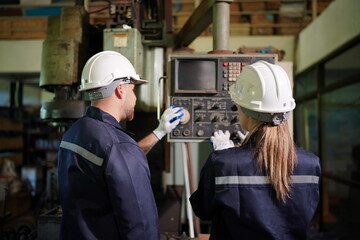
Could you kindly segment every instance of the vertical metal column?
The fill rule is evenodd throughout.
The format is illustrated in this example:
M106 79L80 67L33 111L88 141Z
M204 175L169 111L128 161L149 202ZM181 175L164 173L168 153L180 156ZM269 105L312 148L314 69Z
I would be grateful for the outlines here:
M185 192L186 200L185 198L186 203L186 207L187 215L189 223L189 234L190 238L194 238L195 237L194 224L194 217L190 201L189 199L191 195L190 182L189 176L188 159L189 155L188 157L189 152L188 152L186 147L186 143L182 143L182 152L183 168L184 178Z
M213 27L214 31L213 40L213 50L228 50L229 35L230 17L230 4L233 0L217 0L213 6Z

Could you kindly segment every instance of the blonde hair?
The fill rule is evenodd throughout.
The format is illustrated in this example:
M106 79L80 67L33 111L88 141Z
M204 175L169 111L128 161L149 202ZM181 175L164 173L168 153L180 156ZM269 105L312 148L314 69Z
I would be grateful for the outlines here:
M285 121L279 125L275 126L268 124L260 124L252 133L256 133L255 140L255 156L257 169L261 171L264 170L270 181L276 193L276 198L286 203L286 198L290 197L291 187L291 176L297 161L295 146L288 127L287 121Z

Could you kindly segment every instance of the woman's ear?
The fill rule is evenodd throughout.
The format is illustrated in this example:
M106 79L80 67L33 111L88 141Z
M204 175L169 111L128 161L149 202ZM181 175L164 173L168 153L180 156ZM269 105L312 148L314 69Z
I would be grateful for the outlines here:
M124 97L126 93L124 86L125 85L120 85L116 87L115 92L115 96L120 99L124 99Z

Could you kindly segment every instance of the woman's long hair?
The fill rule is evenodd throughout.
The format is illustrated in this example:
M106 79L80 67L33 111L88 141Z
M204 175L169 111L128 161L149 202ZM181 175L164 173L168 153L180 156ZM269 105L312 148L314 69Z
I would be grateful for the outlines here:
M255 140L255 156L257 169L261 171L265 170L266 174L269 178L270 182L275 190L277 199L286 202L286 198L290 196L291 186L291 177L295 166L297 162L296 152L294 143L288 127L287 121L285 121L279 125L275 126L268 124L261 124L253 131L256 133Z

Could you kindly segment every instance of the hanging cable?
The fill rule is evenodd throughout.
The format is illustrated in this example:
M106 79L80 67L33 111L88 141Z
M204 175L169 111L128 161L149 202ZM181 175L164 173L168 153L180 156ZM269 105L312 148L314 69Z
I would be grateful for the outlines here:
M109 9L110 6L112 2L111 0L106 1L108 2L108 6L104 7L101 8L93 11L87 13L90 14L97 13L107 9Z

